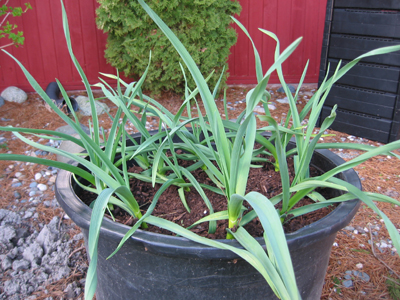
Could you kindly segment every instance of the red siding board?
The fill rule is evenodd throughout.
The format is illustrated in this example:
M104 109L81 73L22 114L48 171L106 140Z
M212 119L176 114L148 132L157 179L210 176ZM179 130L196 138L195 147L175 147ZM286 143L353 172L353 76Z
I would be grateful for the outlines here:
M292 56L282 65L287 83L294 83L298 82L306 62L310 59L306 82L318 82L319 65L326 5L326 0L319 1L315 0L298 1L292 0L261 0L257 1L241 0L242 10L240 16L236 16L248 30L258 48L265 73L273 62L276 44L274 40L258 30L260 27L278 34L281 44L281 51L297 38L303 35L303 40ZM59 1L43 0L30 0L33 10L14 20L25 34L25 46L18 48L10 47L6 49L22 62L43 88L50 82L58 78L67 90L83 89L83 83L78 73L70 60L64 37L61 19L61 6ZM108 64L104 56L107 35L96 28L95 19L95 9L99 5L96 0L88 1L69 0L64 1L68 16L74 53L86 74L90 84L98 83L99 72L116 74L116 70ZM236 25L232 25L238 31L238 42L231 50L231 54L228 59L230 76L228 80L229 84L256 84L255 63L252 45L245 34ZM15 85L27 91L33 91L16 63L4 53L0 52L0 91L8 86ZM271 76L270 83L279 82L275 73ZM14 5L23 5L24 1L16 0ZM8 40L2 39L0 45L5 44ZM115 83L112 79L106 79L107 82ZM123 80L129 80L122 76Z
M59 1L51 1L51 18L48 25L52 27L53 31L52 43L56 46L45 54L51 56L54 61L54 65L45 64L44 67L46 71L54 67L55 72L52 77L49 76L47 81L42 85L46 87L48 83L53 81L58 80L64 85L66 86L72 82L73 82L73 72L72 65L70 60L63 29L61 19L61 5ZM68 18L71 25L71 16L69 13Z
M40 43L37 43L40 33L38 26L33 26L33 24L38 24L36 23L38 11L36 8L36 0L30 1L33 8L29 13L25 14L23 18L21 18L23 21L25 41L24 45L22 46L26 51L28 58L28 63L25 67L29 70L35 70L35 79L40 82L44 81L46 77L46 74L43 68L43 59L41 53L42 49ZM22 76L22 80L25 79ZM24 81L22 81L23 85Z

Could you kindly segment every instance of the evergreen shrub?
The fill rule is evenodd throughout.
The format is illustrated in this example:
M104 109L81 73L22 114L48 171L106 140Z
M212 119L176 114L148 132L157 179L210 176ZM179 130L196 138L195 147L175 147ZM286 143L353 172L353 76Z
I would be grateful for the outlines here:
M183 92L185 81L179 63L181 59L166 37L141 7L136 0L97 0L101 4L97 10L97 26L103 31L108 33L108 37L105 57L110 64L129 77L140 76L147 67L150 50L152 63L147 76L144 88L150 90L154 93L158 93L164 90L171 90L177 92ZM229 49L237 42L237 35L234 29L230 27L231 20L230 16L240 12L241 7L237 0L154 0L148 2L150 6L170 27L186 47L203 74L207 77L214 69L215 73L209 82L210 86L215 86L224 66L227 70L227 60L230 53ZM185 70L190 88L194 86L194 82L188 72ZM222 82L226 81L227 75L226 73Z

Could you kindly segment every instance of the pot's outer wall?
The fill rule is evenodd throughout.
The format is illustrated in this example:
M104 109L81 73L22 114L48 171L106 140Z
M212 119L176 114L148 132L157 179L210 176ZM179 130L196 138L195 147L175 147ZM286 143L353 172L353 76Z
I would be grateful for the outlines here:
M157 299L208 299L277 299L261 275L247 263L229 251L212 248L192 242L186 239L146 232L140 230L133 235L115 256L108 260L105 259L114 251L124 234L130 229L126 226L104 219L98 246L98 283L96 294L97 300L126 299ZM355 214L359 206L359 200L353 200L341 204L328 216L287 236L288 244L292 257L297 283L303 299L320 299L331 248L338 230L347 225ZM56 184L56 197L60 204L68 215L82 230L87 240L91 210L77 197L71 184L71 173L60 170ZM325 150L314 154L313 164L326 171L343 162L341 158L329 151ZM361 189L361 182L353 169L339 176ZM238 246L237 241L223 241Z

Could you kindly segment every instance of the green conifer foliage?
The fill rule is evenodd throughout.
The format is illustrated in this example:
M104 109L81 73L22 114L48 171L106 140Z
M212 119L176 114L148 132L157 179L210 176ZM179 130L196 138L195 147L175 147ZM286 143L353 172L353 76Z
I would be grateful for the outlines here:
M171 90L177 92L183 92L184 80L179 64L180 58L165 36L135 0L98 0L100 6L97 10L97 26L103 31L108 33L107 47L105 52L105 56L108 62L128 76L141 75L144 71L148 63L149 52L152 51L152 59L151 68L147 76L145 88L157 93L163 90ZM215 69L215 75L208 81L212 86L216 83L224 66L227 68L227 60L230 53L229 48L236 43L237 37L235 30L229 26L231 20L230 16L240 12L241 8L237 0L148 0L147 2L152 8L166 23L174 32L183 43L198 65L202 73L206 76ZM189 82L189 86L193 87L194 83L189 73L185 70ZM224 83L228 75L224 75Z

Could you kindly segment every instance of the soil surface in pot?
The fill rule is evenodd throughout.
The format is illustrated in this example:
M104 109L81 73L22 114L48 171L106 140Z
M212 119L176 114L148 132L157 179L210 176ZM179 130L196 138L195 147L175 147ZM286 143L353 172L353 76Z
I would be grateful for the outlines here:
M160 197L154 210L152 215L171 221L186 228L202 218L211 214L204 201L194 187L190 187L190 191L184 193L190 212L186 210L179 196L177 186L170 186ZM270 199L274 196L282 192L282 187L280 173L276 171L274 166L270 161L274 158L266 157L267 161L259 165L259 168L251 168L247 185L246 193L253 191L258 192ZM131 190L139 204L144 214L161 185L157 184L153 189L151 183L141 181L134 178L130 182ZM293 232L322 218L329 214L335 207L334 205L294 218L288 217L283 226L286 233ZM208 222L201 223L190 230L202 236L214 239L222 239L226 238L228 224L227 220L217 221L217 228L216 232L212 234L208 233ZM217 194L207 189L204 189L205 193L210 201L215 212L227 210L227 198L223 195ZM117 222L132 226L136 220L124 211L118 207L112 212ZM254 237L262 237L263 233L263 228L257 217L252 221L245 225L245 229ZM191 173L199 183L215 186L211 181L203 170L199 169ZM80 196L88 206L96 198L95 194L83 192L85 194ZM170 231L150 225L147 230L152 232L173 235ZM290 181L294 179L294 170L293 159L289 158L288 162ZM305 197L294 207L298 207L314 203L312 199ZM136 165L128 170L133 173L139 173L144 170ZM332 191L328 190L319 190L319 192L328 198L332 196ZM313 167L310 168L311 176L316 176L321 173ZM180 160L179 164L184 167L188 167L192 162ZM247 212L252 210L251 206L245 201L244 205L248 210ZM281 208L280 202L276 206L276 208Z

